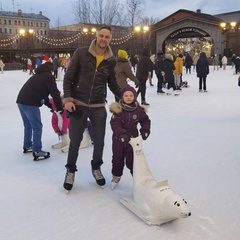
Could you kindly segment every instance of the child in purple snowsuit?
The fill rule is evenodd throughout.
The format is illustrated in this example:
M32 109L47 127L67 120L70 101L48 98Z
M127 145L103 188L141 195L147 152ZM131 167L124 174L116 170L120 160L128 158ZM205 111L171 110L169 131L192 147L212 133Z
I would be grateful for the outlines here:
M113 189L118 183L123 173L124 164L126 163L127 168L130 170L131 174L133 174L133 151L132 147L129 143L130 138L134 138L138 136L140 131L141 136L142 134L143 141L147 139L150 133L150 126L151 122L146 112L146 108L140 105L136 99L137 94L134 88L128 85L122 89L122 97L119 103L115 102L110 105L110 110L113 114L110 122L113 133L112 138L112 176L113 174L112 183ZM137 127L138 123L141 126L139 131Z

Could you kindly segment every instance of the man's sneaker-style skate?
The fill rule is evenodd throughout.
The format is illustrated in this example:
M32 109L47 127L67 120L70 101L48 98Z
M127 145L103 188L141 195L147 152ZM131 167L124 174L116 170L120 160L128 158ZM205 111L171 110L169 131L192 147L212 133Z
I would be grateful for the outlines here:
M105 184L105 179L102 174L101 171L100 167L97 169L93 169L92 167L92 174L95 179L97 184L100 186L104 186Z
M27 147L29 148L23 147L23 153L29 153L33 151L32 147Z
M33 155L34 159L33 160L35 161L42 160L46 159L50 157L50 152L47 152L41 151L39 152L33 152Z
M68 169L65 176L65 178L63 186L67 191L70 191L72 189L75 177L75 172L70 172Z
M118 177L113 175L112 178L112 182L111 180L112 184L112 189L114 189L118 184L121 178L122 177Z

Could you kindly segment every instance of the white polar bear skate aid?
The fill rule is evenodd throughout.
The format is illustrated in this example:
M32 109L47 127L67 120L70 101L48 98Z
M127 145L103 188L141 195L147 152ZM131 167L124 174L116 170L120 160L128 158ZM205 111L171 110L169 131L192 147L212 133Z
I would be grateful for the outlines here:
M169 186L167 180L156 181L153 176L149 168L145 157L142 148L142 137L141 135L136 138L131 138L130 143L133 149L134 156L133 171L133 200L125 197L121 197L120 201L121 203L149 225L160 225L178 218L186 218L191 216L191 212L187 205L187 202L181 197L175 193Z

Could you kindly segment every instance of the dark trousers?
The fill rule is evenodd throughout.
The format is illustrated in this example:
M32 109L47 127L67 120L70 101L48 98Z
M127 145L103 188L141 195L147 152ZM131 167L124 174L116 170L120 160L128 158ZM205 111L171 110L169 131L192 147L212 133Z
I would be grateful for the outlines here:
M206 77L199 77L199 90L202 90L202 83L203 85L203 90L206 90Z
M140 92L141 96L141 100L142 102L145 101L146 89L146 85L147 79L138 79L139 81L139 87L137 92L137 96Z
M126 166L130 171L132 175L133 173L133 151L132 146L128 143L123 143L117 139L113 139L112 148L113 155L112 158L112 173L113 175L118 177L122 176L124 167L125 163L126 165Z
M167 80L168 85L167 89L173 88L174 92L176 90L176 86L173 78L173 81L172 79L168 81Z
M92 162L91 162L93 170L99 168L103 163L102 157L103 153L105 133L107 113L105 107L93 108L78 106L78 110L81 114L77 117L70 115L70 119L69 132L70 142L67 163L66 167L76 171L76 164L78 156L79 147L81 142L83 138L83 133L87 125L87 119L89 118L91 122L92 126L94 143L93 148Z
M158 80L157 87L157 91L161 91L162 89L163 82L163 78L162 74L156 74Z
M57 79L58 75L58 69L55 69L54 72L54 74L53 74L56 79Z

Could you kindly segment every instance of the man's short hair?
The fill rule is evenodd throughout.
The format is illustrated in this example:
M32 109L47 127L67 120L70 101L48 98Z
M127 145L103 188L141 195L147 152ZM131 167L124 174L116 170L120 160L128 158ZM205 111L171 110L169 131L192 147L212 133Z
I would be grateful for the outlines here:
M104 25L100 27L99 30L99 31L103 29L106 29L110 31L111 33L112 31L111 26L109 25Z

